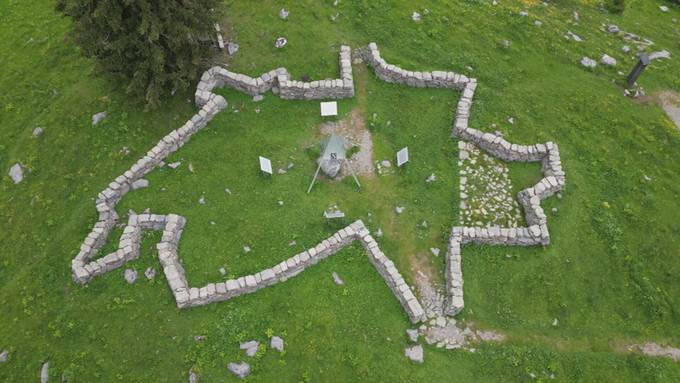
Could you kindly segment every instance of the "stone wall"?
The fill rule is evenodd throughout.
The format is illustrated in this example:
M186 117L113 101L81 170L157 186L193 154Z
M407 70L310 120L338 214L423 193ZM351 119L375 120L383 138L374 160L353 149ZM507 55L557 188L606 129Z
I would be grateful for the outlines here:
M340 49L340 78L306 82L292 80L289 72L284 68L277 68L254 78L246 75L233 72L221 67L213 67L204 73L197 87L195 98L196 103L200 106L210 97L213 89L226 86L253 96L271 91L283 99L296 99L305 100L350 98L354 96L354 87L351 62L351 47L342 45Z
M402 84L414 87L448 88L462 91L455 113L452 136L474 144L491 155L506 161L541 162L544 176L537 184L518 193L518 200L524 211L527 227L488 227L454 226L451 231L446 259L445 273L447 300L445 310L448 315L455 315L464 308L463 291L463 280L461 266L461 246L468 243L515 246L548 245L550 240L547 224L547 218L540 204L542 200L562 190L565 184L565 174L562 168L558 146L552 142L530 145L520 145L509 142L499 135L482 132L468 126L469 117L478 80L451 72L434 71L430 72L418 72L408 71L386 62L381 56L376 43L370 43L366 49L359 50L358 55L374 69L377 77L387 82Z

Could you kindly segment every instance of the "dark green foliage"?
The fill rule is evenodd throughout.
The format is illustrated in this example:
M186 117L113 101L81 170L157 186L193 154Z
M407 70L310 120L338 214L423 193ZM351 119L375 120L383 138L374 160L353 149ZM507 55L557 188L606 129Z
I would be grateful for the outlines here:
M610 12L620 14L621 12L622 14L625 9L625 0L607 0L606 4L607 8Z
M196 79L202 59L208 51L198 43L197 37L211 34L216 15L211 9L216 8L218 0L135 0L113 1L77 0L58 0L56 9L74 20L72 36L87 56L95 58L104 70L122 78L127 84L127 92L143 98L148 105L157 105L163 94L173 89L185 89Z

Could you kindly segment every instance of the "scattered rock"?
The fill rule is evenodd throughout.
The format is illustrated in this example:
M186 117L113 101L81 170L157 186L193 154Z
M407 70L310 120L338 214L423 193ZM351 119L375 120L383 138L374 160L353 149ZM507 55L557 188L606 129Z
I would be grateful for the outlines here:
M245 253L248 253L252 251L252 249L248 246L244 246L243 249Z
M415 343L417 342L419 337L419 333L417 329L407 329L406 332L408 337L410 341Z
M149 182L147 179L141 178L132 183L131 186L132 190L135 190L148 187L149 186Z
M551 211L554 215L555 214L558 212L558 209L556 208L552 208Z
M660 5L662 6L659 6L660 11L664 12L668 12L669 10L670 9L666 6L664 5Z
M118 152L124 156L126 156L130 154L130 150L129 147L125 146ZM161 167L164 166L164 163L162 163Z
M284 169L281 168L277 170L277 173L281 175L285 174L288 172Z
M391 166L391 162L388 160L383 160L381 163L382 166L388 168L392 167Z
M239 378L243 379L244 378L250 374L250 366L248 363L242 362L238 364L234 363L229 363L228 366L228 370L238 377Z
M280 352L284 352L284 340L281 338L277 336L273 336L271 339L270 344L271 348L272 348Z
M514 121L515 123L514 117L508 117L507 122L510 124L514 124Z
M229 55L233 55L239 50L240 46L239 44L235 43L230 41L227 45L227 51Z
M198 381L198 376L192 371L194 370L190 370L189 373L189 383L197 383Z
M535 20L534 23L535 26L540 26L538 27L542 26L543 23L539 20Z
M289 15L289 11L284 8L281 8L278 15L279 15L279 19L280 18L283 20L287 20Z
M229 188L225 188L224 190L226 194L232 195L232 193L230 189Z
M41 127L37 127L33 130L32 135L33 137L37 137L41 136L44 132L44 129Z
M479 338L483 341L497 341L499 342L505 340L505 335L492 331L477 331L476 333Z
M4 363L8 360L9 356L9 352L6 350L5 350L0 353L0 363Z
M284 201L280 200L278 200L277 203L279 206L283 206L284 205Z
M424 359L424 355L423 348L421 345L414 345L416 346L409 347L405 349L405 356L409 358L412 361L418 363L423 363Z
M411 16L411 19L416 22L417 22L421 21L422 17L423 16L419 13L415 11L414 11Z
M579 36L570 31L567 31L566 36L577 42L580 42L584 40Z
M280 37L276 39L275 43L275 47L277 48L281 48L287 45L288 40L284 37Z
M40 379L41 383L48 383L49 379L49 362L45 362L42 366L40 374Z
M618 33L620 32L620 28L616 25L612 24L607 27L607 31L611 33Z
M433 255L438 257L440 253L440 249L438 248L430 248L430 251Z
M529 15L529 13L528 12L523 10L524 11L520 11L519 14L520 16L525 17Z
M395 210L397 214L402 214L405 209L404 207L398 206L394 208L396 209Z
M240 343L240 348L241 350L245 350L246 355L250 357L251 357L255 356L258 350L259 344L259 342L255 340L251 340L251 341Z
M676 361L680 361L680 348L668 347L663 347L655 343L649 342L642 345L634 345L644 354L650 356L658 356L667 357L672 359Z
M203 341L205 340L205 336L201 335L197 335L195 336L194 337L195 341Z
M189 163L188 168L189 172L194 173L194 168L192 163Z
M383 232L381 228L377 228L379 229L376 232L376 237L382 237L384 233Z
M198 201L199 204L204 205L205 205L206 201L205 200L205 195L201 195L201 196Z
M224 267L222 267L218 270L220 274L221 275L223 276L226 275L226 271Z
M559 321L558 318L554 318L553 323L552 321L552 326L555 327L557 327L559 325Z
M340 285L344 285L344 282L339 276L336 272L332 272L332 277L335 283L335 284Z
M133 269L126 269L124 272L124 279L125 279L127 283L131 284L135 283L135 282L137 278L137 271Z
M149 268L146 269L144 273L145 277L149 280L153 280L155 278L156 272L154 268L149 267Z
M294 239L293 241L289 242L288 246L291 247L296 246L297 244L297 243Z
M433 172L426 180L426 183L431 183L435 181L436 181L436 176Z
M94 114L92 117L92 125L95 126L105 118L107 117L107 112L105 111Z
M620 49L625 53L629 53L631 49L630 46L626 45L625 45Z
M253 96L252 100L255 102L259 102L263 100L264 98L264 96L260 94L256 94L258 95Z
M583 57L581 61L581 65L588 68L594 68L597 66L597 62L594 60L588 57Z
M23 169L22 165L19 163L15 163L10 169L8 173L9 176L15 184L17 184L23 181L24 176Z
M671 54L667 50L663 50L661 51L653 52L649 54L649 59L652 60L663 58L670 59Z
M617 60L610 56L604 53L600 60L600 62L604 65L610 66L614 66L617 64Z
M178 168L181 164L181 162L174 162L167 165L171 168L174 169Z

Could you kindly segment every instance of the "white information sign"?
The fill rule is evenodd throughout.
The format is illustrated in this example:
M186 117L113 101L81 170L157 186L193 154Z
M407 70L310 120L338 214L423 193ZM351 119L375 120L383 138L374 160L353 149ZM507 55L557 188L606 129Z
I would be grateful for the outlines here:
M271 161L267 158L260 156L259 157L259 162L261 171L269 174L273 174L272 166Z
M321 112L321 116L337 116L338 112L337 111L337 102L333 101L331 102L321 102L320 105Z
M404 164L409 161L409 156L408 147L404 147L404 148L397 152L397 166L400 167Z

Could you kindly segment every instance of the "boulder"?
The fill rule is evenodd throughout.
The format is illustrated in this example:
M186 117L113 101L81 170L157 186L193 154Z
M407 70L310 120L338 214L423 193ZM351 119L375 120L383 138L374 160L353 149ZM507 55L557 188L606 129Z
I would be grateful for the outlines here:
M251 340L251 341L240 343L240 348L241 350L245 350L247 356L251 357L255 356L258 350L259 344L259 342L255 340Z
M271 339L270 344L271 348L272 348L280 352L284 352L284 340L281 338L277 336L273 336Z
M414 345L416 346L409 347L405 349L405 356L411 360L412 361L418 363L423 363L424 359L424 354L423 347L420 345Z
M135 283L135 282L137 278L137 271L133 269L126 269L124 272L124 279L125 279L127 283L131 284Z
M344 285L344 282L339 276L336 272L332 272L332 277L335 283L335 284L340 285Z
M23 181L24 176L23 169L22 165L19 163L15 163L10 169L8 173L8 174L14 183L15 184L17 184Z
M588 68L594 68L597 66L597 62L594 60L588 57L583 57L581 61L581 65Z
M45 362L42 366L40 374L40 382L43 383L48 383L49 379L49 362Z
M604 65L611 66L615 66L617 63L616 59L604 53L600 60L600 62Z
M105 111L94 114L92 117L92 125L94 126L101 122L103 119L107 117L107 112Z
M238 378L242 379L249 375L250 373L250 366L248 363L242 362L240 363L229 363L228 366L228 370L238 377Z

